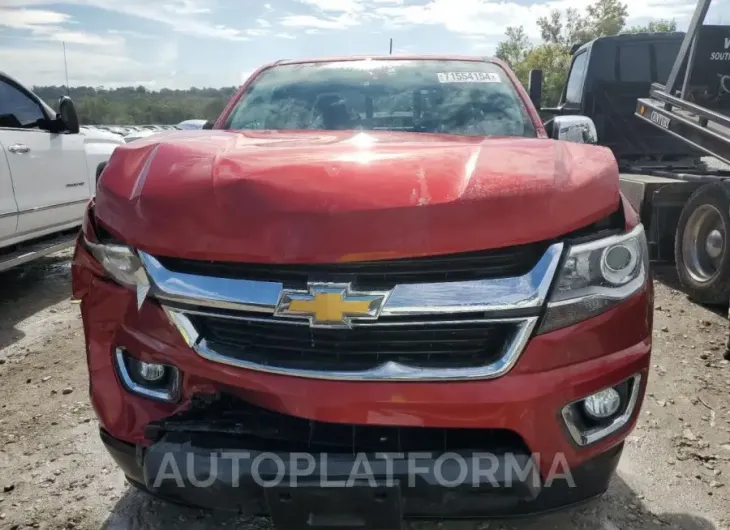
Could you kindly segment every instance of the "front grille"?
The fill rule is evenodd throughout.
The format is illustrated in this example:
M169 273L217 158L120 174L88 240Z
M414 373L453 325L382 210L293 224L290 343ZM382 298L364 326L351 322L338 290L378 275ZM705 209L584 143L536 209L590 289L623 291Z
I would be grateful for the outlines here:
M548 248L549 241L476 252L417 258L334 264L273 264L213 262L155 256L163 266L172 272L214 277L283 283L285 288L305 288L308 281L350 282L359 289L392 289L396 284L432 283L475 280L525 275L533 269Z
M517 325L511 322L435 321L425 325L400 322L396 325L365 325L347 329L325 329L267 319L246 320L225 318L209 315L190 315L191 320L209 349L228 358L257 364L266 367L300 370L343 371L361 371L375 368L390 361L418 368L463 368L484 366L502 357L517 331Z
M160 421L148 424L145 430L146 438L156 441L167 435L178 436L181 440L193 438L196 446L216 448L238 444L247 450L329 452L337 453L438 451L442 452L472 450L500 450L527 451L523 441L515 432L501 429L410 427L319 422L271 411L253 405L229 395L224 395L211 399L200 395L194 399L192 408Z

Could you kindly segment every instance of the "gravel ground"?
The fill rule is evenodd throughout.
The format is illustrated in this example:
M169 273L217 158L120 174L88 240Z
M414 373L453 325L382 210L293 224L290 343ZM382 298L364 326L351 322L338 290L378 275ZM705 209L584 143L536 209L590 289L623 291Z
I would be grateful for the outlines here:
M198 530L226 527L248 529L269 528L267 520L232 518L183 509L159 502L129 488L98 440L97 424L87 396L87 378L78 305L70 301L70 271L67 252L0 276L0 474L0 528L99 529L116 530L182 528ZM619 471L608 493L601 499L575 509L542 518L506 521L410 524L415 529L611 530L672 528L686 530L730 529L730 363L723 358L727 326L724 316L690 303L673 285L672 271L657 270L655 340L652 374L639 425L629 438Z

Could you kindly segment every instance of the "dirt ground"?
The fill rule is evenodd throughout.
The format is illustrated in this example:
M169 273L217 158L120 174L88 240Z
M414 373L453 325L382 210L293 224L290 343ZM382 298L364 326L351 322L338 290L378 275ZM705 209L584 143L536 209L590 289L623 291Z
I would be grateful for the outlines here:
M97 529L116 530L182 528L199 530L223 527L249 529L270 528L266 520L229 518L180 508L156 501L129 488L99 442L97 424L87 396L87 378L78 305L70 301L70 271L67 252L0 276L0 528ZM674 288L672 271L657 269L656 288L655 348L649 389L639 425L628 440L619 471L608 493L601 499L563 513L527 520L450 523L412 523L414 529L612 530L673 528L685 530L730 529L730 363L723 358L727 327L724 316L693 304Z

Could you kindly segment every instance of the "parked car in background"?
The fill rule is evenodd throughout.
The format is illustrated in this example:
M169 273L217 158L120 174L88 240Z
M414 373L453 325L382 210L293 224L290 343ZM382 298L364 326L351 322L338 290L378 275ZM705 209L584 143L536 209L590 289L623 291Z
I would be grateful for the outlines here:
M177 128L183 130L189 130L202 129L204 124L206 123L206 120L200 119L193 119L187 120L181 122L177 124Z
M107 161L116 147L123 144L121 137L99 130L88 128L81 129L72 100L66 97L60 99L58 112L53 110L29 89L10 76L0 73L0 271L25 263L72 245L82 221L86 206L96 190L96 182L100 166Z
M124 142L127 143L143 138L147 137L160 132L156 130L142 129L144 130L139 130L133 131L127 134L123 137Z

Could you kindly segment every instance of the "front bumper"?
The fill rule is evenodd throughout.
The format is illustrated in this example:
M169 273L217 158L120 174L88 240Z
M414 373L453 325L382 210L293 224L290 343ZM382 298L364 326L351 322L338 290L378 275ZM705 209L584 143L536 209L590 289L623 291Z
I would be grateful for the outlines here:
M634 426L643 399L650 362L652 317L651 286L603 314L570 327L533 337L512 369L506 375L490 380L404 382L321 380L259 372L207 361L190 349L157 302L148 299L138 311L135 294L103 278L83 249L77 249L74 271L75 295L81 299L92 400L111 452L134 483L170 500L209 507L231 507L255 498L266 507L270 502L256 487L248 494L222 491L226 482L206 488L170 488L167 483L152 489L147 480L156 473L152 463L166 441L147 438L144 427L189 409L195 396L225 393L252 405L305 420L339 424L498 430L508 431L520 439L524 455L539 455L540 488L503 488L488 491L433 487L399 492L403 513L424 516L437 516L436 509L443 504L453 515L504 515L538 512L569 504L600 494L606 487L620 454L622 442ZM629 421L607 437L584 447L575 444L560 413L563 407L601 389L617 384L635 375L641 375L639 393ZM130 393L119 380L112 352L121 345L141 361L174 365L183 372L179 401L169 404ZM559 480L546 490L545 481L559 456L576 479L577 488L561 489ZM175 440L176 447L164 446L176 460L199 447L190 441ZM216 444L219 451L231 448L226 441ZM192 477L201 471L193 466ZM136 454L133 460L121 454Z
M102 430L101 437L107 449L133 485L151 494L171 502L201 508L271 516L278 528L304 528L308 517L346 516L363 518L368 527L386 528L366 519L370 516L400 518L418 518L505 517L537 514L576 504L602 494L607 488L621 456L622 443L570 470L556 467L554 477L546 481L537 474L529 472L531 455L492 452L488 461L476 454L451 455L448 461L438 464L438 457L422 455L385 458L381 455L361 455L357 458L368 460L367 469L351 455L312 455L316 466L308 467L301 454L275 452L245 451L240 447L203 448L168 437L144 449L118 440ZM460 474L465 478L457 488L445 484Z

